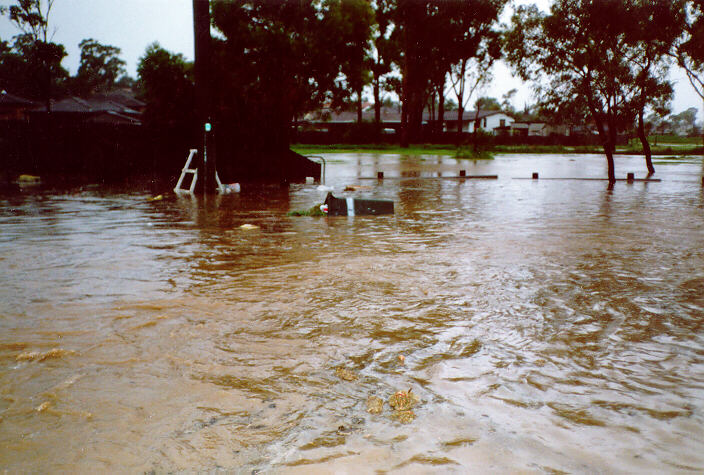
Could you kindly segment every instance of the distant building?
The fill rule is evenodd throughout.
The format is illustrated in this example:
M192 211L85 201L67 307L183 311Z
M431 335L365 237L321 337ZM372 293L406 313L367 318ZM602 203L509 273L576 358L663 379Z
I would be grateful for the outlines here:
M548 137L552 135L556 135L567 136L571 135L569 126L549 124L545 122L529 121L516 121L511 126L511 135L515 136L530 137Z
M475 128L496 135L508 133L514 120L512 117L501 111L489 110L470 110L463 113L461 121L462 132L474 133ZM451 132L458 130L459 120L457 111L446 111L444 115L444 131Z
M37 105L35 102L10 94L3 90L0 93L0 120L9 120L18 121L27 120L29 112L34 109Z
M509 132L514 119L510 116L501 111L464 111L461 121L462 131L472 133L475 129L475 125L479 129L496 135ZM307 115L299 125L304 128L311 130L326 131L339 131L350 127L357 123L357 113L353 111L346 111L336 112L328 110L322 110ZM388 133L399 132L401 127L402 117L400 107L384 107L381 109L380 120L382 130ZM454 132L458 130L458 111L445 111L443 118L443 125L442 130L446 132ZM362 118L364 123L373 123L375 119L373 107L363 111ZM425 111L422 120L422 125L428 127L435 119L429 112Z
M128 93L118 91L113 93L94 95L87 98L82 98L74 96L68 97L52 103L51 110L53 117L76 122L98 123L116 125L128 125L137 126L141 125L141 116L146 104L136 99ZM44 107L35 107L33 114L41 114L46 112Z

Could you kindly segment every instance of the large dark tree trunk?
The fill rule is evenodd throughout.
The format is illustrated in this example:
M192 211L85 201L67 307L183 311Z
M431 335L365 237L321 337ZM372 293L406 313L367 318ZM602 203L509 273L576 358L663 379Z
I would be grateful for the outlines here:
M402 72L403 78L403 112L406 122L405 131L402 135L402 146L408 146L411 140L420 140L420 134L427 82L427 73L421 65L422 56L421 47L417 39L419 33L425 26L422 22L426 15L424 2L399 2L399 6L402 10L404 63Z
M597 125L598 132L602 142L602 146L606 155L608 171L608 178L609 182L614 183L615 181L615 167L613 150L614 148L611 139L611 133L604 128L604 124L600 118L595 117L595 121Z
M442 134L444 127L444 114L445 110L444 107L445 102L444 91L444 82L439 90L439 94L438 103L439 103L438 108L437 133Z
M592 114L598 131L607 160L608 172L608 178L611 183L615 182L615 167L613 153L613 146L611 142L611 133L605 129L602 119L596 111L592 109Z
M608 174L608 179L610 184L615 183L615 166L613 154L614 144L611 140L613 133L613 125L611 120L610 123L609 131L606 131L604 125L601 113L601 110L597 110L594 99L591 93L591 87L589 83L586 84L588 93L586 94L587 104L598 131L607 160Z
M200 147L200 160L203 165L199 174L200 179L197 186L201 194L217 192L215 177L216 172L214 146L210 146L213 142L211 138L212 132L204 130L205 124L211 121L210 113L212 104L211 57L210 10L209 0L193 0L193 9L195 56L196 109L197 125L201 132L203 139L202 147Z
M406 76L407 76L404 72L402 83L402 88L401 121L401 129L400 146L403 148L407 148L409 145L409 136L408 113L408 105L407 84L408 82Z
M361 88L356 91L357 99L356 112L357 110L357 122L358 124L362 124L362 92Z
M380 91L380 82L379 78L375 76L373 80L374 109L374 118L377 128L379 128L381 120L380 113L381 115Z
M655 173L655 170L652 161L652 155L650 146L645 132L644 125L644 112L643 107L640 107L638 115L638 122L637 133L642 145L643 152L645 156L646 163L648 170L648 174L651 175Z

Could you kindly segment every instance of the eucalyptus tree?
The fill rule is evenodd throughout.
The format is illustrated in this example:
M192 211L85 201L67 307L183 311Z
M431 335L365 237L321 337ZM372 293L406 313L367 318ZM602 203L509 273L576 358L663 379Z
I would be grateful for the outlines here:
M44 100L48 112L51 108L51 100L56 90L68 74L60 64L66 55L65 48L61 45L52 42L53 33L50 27L49 18L55 0L15 0L11 5L0 7L0 14L6 16L18 29L21 33L14 37L14 41L11 53L18 55L20 59L24 64L17 69L27 75L22 80L26 85L24 89L28 94L30 98ZM10 60L17 67L16 61Z
M475 93L491 81L493 64L501 56L500 37L496 27L496 23L507 2L499 0L463 2L449 2L446 7L450 23L450 74L452 86L458 105L458 132L462 132L462 121L465 108Z
M490 83L493 77L492 72L492 67L496 57L483 50L483 52L472 58L463 58L457 63L452 65L451 70L452 90L454 91L458 106L457 111L457 133L462 132L462 123L465 109L470 101L483 87ZM477 100L477 116L481 104L480 99Z
M704 0L687 0L687 17L684 32L679 42L673 47L672 54L677 60L678 65L685 71L688 79L694 90L704 102Z
M7 15L9 19L17 28L34 41L41 41L45 43L51 41L50 34L49 19L55 0L16 0L12 5L0 7L0 13Z
M647 108L664 115L669 112L669 104L673 95L673 88L669 80L670 52L683 32L686 17L685 0L633 0L629 3L630 21L627 25L632 74L634 80L633 107L637 120L637 134L641 142L649 174L656 172L652 162L652 154L645 129L644 118Z
M190 128L194 120L195 100L195 91L193 73L193 64L189 62L180 54L171 53L156 43L152 43L146 49L144 54L139 61L137 70L138 74L139 96L147 104L144 116L145 125L150 128L165 131L184 133Z
M643 59L643 33L640 29L644 23L634 20L634 15L641 15L640 2L619 0L556 0L549 13L543 13L534 6L519 7L514 14L511 29L506 33L505 50L509 62L523 78L533 80L540 99L555 108L570 107L580 104L586 108L597 129L606 156L609 182L615 181L614 154L618 131L629 127L633 120L634 103L641 107L654 93L653 84L658 84L658 79L648 67L638 67L637 61ZM651 58L651 65L659 60L655 53Z
M340 46L344 51L342 57L346 60L341 63L341 72L346 78L346 88L350 95L354 95L357 115L357 122L361 124L362 120L362 91L365 86L370 83L371 47L370 43L374 14L369 0L344 0L330 5L329 11L330 21L340 22L335 27L344 41Z
M678 64L684 69L690 82L699 96L704 100L704 0L687 0L688 14L684 34L680 42L675 46L674 53L678 60Z
M117 82L119 78L125 74L125 61L120 58L121 50L117 47L109 45L104 45L93 39L84 39L78 44L81 51L80 62L76 77L76 80L84 93L107 92L117 87Z
M397 43L392 40L391 35L394 26L391 20L391 15L393 0L376 0L373 5L374 19L372 26L372 49L369 61L369 67L372 75L371 80L374 105L374 122L379 128L381 120L381 110L382 102L381 93L383 86L389 86L389 81L385 81L384 77L392 71L392 65L398 57L398 52Z
M480 46L492 35L500 14L508 0L467 0L462 2L450 1L446 2L428 1L397 1L393 20L395 25L394 34L399 41L402 78L403 116L407 122L405 142L419 136L423 109L428 93L443 84L446 73L450 72L452 65L476 56L481 50Z
M370 64L372 91L374 103L374 122L379 128L381 120L381 115L382 99L381 94L382 90L386 84L384 77L392 71L392 65L397 55L397 49L391 39L391 32L393 29L393 25L390 20L390 16L391 0L378 0L373 4L374 14L374 19L372 27L372 49L370 57Z

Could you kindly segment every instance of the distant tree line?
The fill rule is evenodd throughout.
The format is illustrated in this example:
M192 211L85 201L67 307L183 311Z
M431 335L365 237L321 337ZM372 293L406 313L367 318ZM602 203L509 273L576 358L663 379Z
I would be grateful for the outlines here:
M121 50L115 46L103 45L92 39L84 39L79 45L81 55L79 68L75 76L70 76L68 72L61 64L67 54L64 46L52 42L53 33L50 26L50 17L52 8L56 0L16 0L16 4L8 7L0 7L0 12L8 18L21 32L9 40L0 39L0 84L3 89L22 97L44 103L47 109L51 109L51 100L69 95L89 95L93 93L105 92L122 87L132 87L135 81L125 74L125 62L119 57Z
M214 31L211 64L212 119L216 126L221 160L288 149L293 122L322 107L355 109L360 123L364 91L370 90L375 110L374 126L379 127L381 107L391 91L400 99L402 120L401 145L422 139L423 110L431 110L434 127L440 127L446 114L461 116L474 97L476 108L511 108L511 92L500 101L490 98L477 98L492 79L492 65L503 58L518 75L534 84L540 115L568 125L591 123L597 128L609 166L609 178L614 179L613 155L618 133L636 129L650 170L652 166L647 135L669 111L674 89L668 75L674 64L682 68L704 102L704 0L554 0L548 13L533 5L516 7L508 27L498 22L509 0L314 0L210 0L210 12ZM154 42L139 61L137 81L127 78L119 49L88 39L81 42L81 65L73 78L60 65L66 54L62 45L52 43L48 20L54 0L17 0L2 11L22 32L11 41L0 41L0 83L9 91L50 104L50 99L64 94L93 92L121 86L134 86L146 103L145 125L165 137L182 136L194 127L194 66L180 55L166 51Z

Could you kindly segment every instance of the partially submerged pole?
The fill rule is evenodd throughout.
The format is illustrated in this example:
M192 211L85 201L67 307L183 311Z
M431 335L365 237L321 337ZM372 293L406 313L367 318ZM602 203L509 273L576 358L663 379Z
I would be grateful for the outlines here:
M201 152L201 163L199 174L202 178L198 186L198 194L216 193L216 182L215 177L216 169L214 144L212 138L213 134L210 115L212 108L211 45L210 20L210 0L193 0L194 43L195 57L195 69L196 111L198 136L202 137Z

